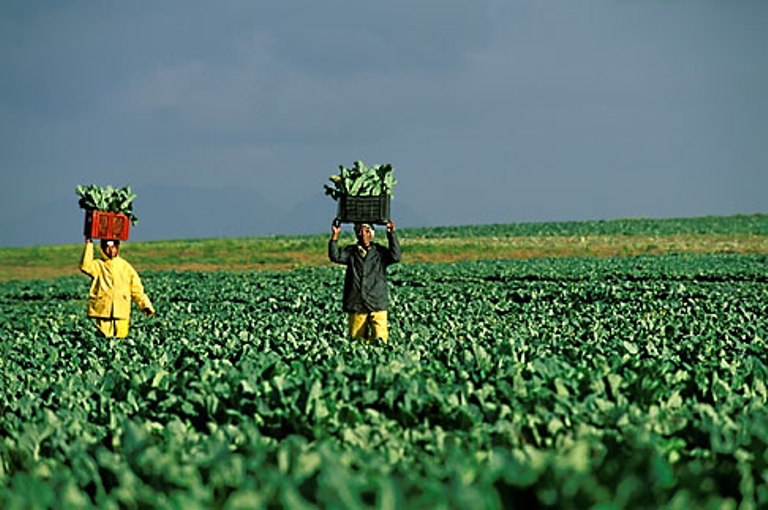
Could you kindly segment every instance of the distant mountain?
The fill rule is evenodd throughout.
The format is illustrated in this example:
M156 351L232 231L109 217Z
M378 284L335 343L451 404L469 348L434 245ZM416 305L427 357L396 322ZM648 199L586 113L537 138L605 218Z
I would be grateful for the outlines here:
M273 235L312 234L327 232L336 213L336 202L321 193L305 200L290 208L283 209L270 202L258 192L236 188L205 189L181 186L152 186L143 188L138 186L133 189L138 195L133 206L140 222L131 229L130 241L143 241L193 238L236 237ZM21 216L0 221L0 246L22 246L78 243L82 241L82 234L84 213L73 199L56 202ZM428 226L428 222L410 207L394 198L391 205L392 214L400 227Z
M332 198L320 193L296 205L290 212L285 215L281 224L286 234L297 234L314 233L330 231L330 226L337 213L337 203ZM407 204L399 201L395 196L390 205L391 215L399 227L406 227L429 226L428 220L420 215Z
M268 203L258 192L236 188L207 189L187 187L159 187L138 188L135 206L140 222L134 229L133 240L161 240L170 239L256 236L276 233L279 229L277 222L280 215L279 209Z
M329 231L331 223L336 214L336 202L322 193L313 196L288 209L283 209L268 202L257 192L230 188L209 190L182 188L149 188L142 191L136 201L136 209L141 221L136 228L135 240L156 240L178 238L211 237L236 237L274 235L315 234ZM391 210L398 224L404 226L426 226L427 222L408 206L393 199Z
M36 208L28 213L0 220L0 246L29 246L72 243L81 242L83 238L84 212L77 207L77 198L63 200Z

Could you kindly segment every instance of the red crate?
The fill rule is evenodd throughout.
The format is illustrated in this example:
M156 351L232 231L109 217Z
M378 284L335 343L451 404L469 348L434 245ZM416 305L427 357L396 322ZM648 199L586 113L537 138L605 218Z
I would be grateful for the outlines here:
M88 210L85 214L84 236L95 239L127 240L129 236L130 220L125 214L104 211Z

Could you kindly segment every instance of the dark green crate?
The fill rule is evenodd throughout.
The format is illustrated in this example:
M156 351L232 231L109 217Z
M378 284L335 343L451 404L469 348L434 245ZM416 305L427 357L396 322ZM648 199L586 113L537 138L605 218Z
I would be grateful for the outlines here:
M350 196L342 195L338 201L337 219L342 223L359 223L386 224L389 219L390 213L390 198L388 195L366 196Z

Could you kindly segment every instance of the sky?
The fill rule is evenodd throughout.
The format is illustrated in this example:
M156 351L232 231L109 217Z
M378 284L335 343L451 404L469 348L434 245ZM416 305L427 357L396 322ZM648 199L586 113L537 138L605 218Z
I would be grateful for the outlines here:
M229 0L43 1L2 0L0 16L0 247L82 242L83 211L77 207L76 185L130 186L138 196L133 206L140 222L131 230L131 240L149 240L328 232L337 207L322 191L330 175L359 159L369 164L392 163L397 181L391 211L399 227L768 213L768 2L762 0L398 0Z

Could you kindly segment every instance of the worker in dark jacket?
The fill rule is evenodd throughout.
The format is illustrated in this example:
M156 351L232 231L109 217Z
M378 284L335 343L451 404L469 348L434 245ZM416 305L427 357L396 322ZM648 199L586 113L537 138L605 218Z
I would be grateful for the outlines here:
M388 338L387 312L388 308L387 267L400 261L401 251L395 232L395 223L390 219L386 225L388 247L373 242L375 231L371 224L359 223L354 226L357 243L340 248L338 244L338 238L341 230L340 225L334 222L328 248L329 259L335 263L346 265L343 299L343 309L348 315L348 323L350 335L353 339L362 339L369 343L376 338L386 343Z

